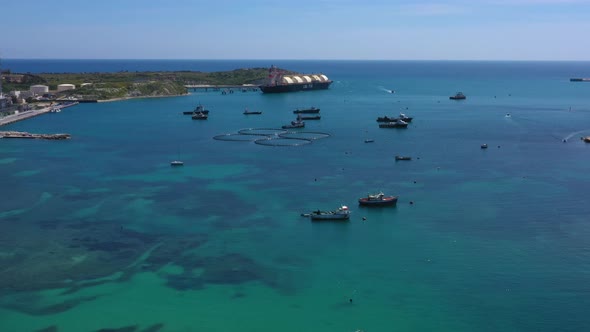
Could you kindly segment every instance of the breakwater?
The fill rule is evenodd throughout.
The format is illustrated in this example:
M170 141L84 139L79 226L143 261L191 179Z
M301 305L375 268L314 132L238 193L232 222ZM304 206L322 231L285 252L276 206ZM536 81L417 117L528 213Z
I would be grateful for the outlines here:
M0 126L9 124L23 120L43 114L50 112L61 110L68 107L74 106L78 104L78 102L71 102L66 104L62 104L52 105L41 109L35 110L31 110L17 113L0 118Z
M36 139L60 140L71 139L71 135L66 133L50 134L38 134L25 132L13 131L0 131L0 138L13 138Z

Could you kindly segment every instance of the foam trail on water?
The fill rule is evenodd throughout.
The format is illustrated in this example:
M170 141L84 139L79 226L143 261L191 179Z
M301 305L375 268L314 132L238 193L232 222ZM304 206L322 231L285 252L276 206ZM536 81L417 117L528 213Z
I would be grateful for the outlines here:
M382 91L389 93L395 93L395 91L394 90L390 90L385 88L381 86L379 86L379 89Z
M585 129L583 130L571 133L565 137L564 136L564 140L568 140L574 136L574 135L578 135L588 131L590 131L590 129Z

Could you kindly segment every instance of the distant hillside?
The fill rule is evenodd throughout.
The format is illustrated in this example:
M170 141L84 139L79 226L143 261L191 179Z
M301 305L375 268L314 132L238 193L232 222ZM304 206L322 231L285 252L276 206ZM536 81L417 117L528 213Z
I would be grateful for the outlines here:
M67 83L76 85L76 90L64 91L63 95L81 95L87 98L100 99L108 99L125 97L178 95L186 93L185 85L207 84L212 85L223 85L262 84L268 76L268 68L248 68L229 71L217 72L178 71L168 72L133 72L125 71L113 73L44 73L36 75L25 74L26 82L15 84L4 83L3 90L7 92L11 90L28 90L30 85L37 84L48 85L50 90L55 91L58 85ZM82 87L81 83L93 83ZM290 71L283 70L287 73L295 73Z

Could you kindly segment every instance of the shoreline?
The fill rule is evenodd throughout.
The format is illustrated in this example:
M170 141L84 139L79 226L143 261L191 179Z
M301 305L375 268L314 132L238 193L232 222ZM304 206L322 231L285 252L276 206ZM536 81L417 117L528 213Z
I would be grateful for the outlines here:
M123 101L132 99L153 98L159 98L176 97L187 96L191 94L189 93L185 93L187 94L167 95L147 96L135 96L123 97L108 99L101 100L97 100L97 103L114 102L119 101Z

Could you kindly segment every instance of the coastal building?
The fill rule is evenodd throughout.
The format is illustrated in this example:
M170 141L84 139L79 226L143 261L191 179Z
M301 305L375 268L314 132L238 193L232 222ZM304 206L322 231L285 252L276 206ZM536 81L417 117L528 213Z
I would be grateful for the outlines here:
M73 90L75 89L75 85L73 84L59 84L57 87L57 91L60 92L68 90Z
M11 105L11 99L5 96L0 94L0 109L4 109Z
M34 94L35 95L41 95L45 94L49 92L49 87L45 85L32 85L30 88L30 92Z

